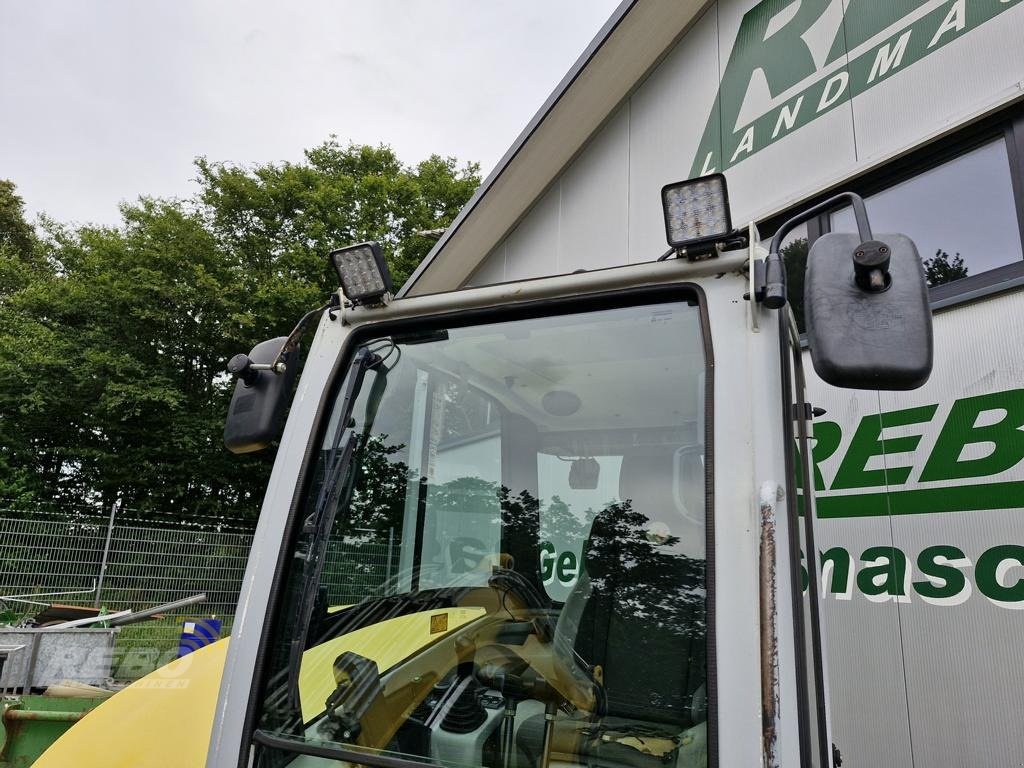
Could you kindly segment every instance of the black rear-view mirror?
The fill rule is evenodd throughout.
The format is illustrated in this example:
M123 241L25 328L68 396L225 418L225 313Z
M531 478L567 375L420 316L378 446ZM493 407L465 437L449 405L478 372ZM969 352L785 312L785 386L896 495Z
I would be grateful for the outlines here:
M808 256L805 281L805 313L811 357L815 371L825 382L839 387L878 390L909 390L921 386L930 376L933 354L931 315L923 267L914 243L905 234L877 235L867 242L859 234L829 233L815 240Z
M759 276L755 273L755 290L752 297L770 309L781 309L788 301L785 270L780 250L786 236L802 223L847 205L853 210L858 233L829 233L816 239L808 254L804 283L804 311L813 366L818 375L832 386L877 390L911 390L923 385L931 373L933 357L931 314L923 267L914 243L903 234L873 236L863 198L847 191L809 207L784 223L776 230Z
M295 378L298 366L299 350L297 345L291 349L278 362L278 356L288 337L282 337L258 343L248 355L237 355L228 363L228 370L237 377L224 431L224 442L229 451L237 454L248 453L264 449L280 436L284 412ZM277 363L277 370L271 369Z

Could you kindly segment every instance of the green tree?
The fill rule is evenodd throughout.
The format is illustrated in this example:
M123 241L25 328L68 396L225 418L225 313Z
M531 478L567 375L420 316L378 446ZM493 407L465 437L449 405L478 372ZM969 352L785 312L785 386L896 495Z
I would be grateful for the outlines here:
M222 446L221 435L232 383L224 373L227 359L259 341L287 333L299 317L337 288L337 278L326 264L329 249L370 238L381 241L399 285L432 246L418 231L448 225L479 181L476 166L436 157L407 168L388 147L341 146L333 139L307 152L304 161L242 168L198 159L200 192L190 201L146 199L122 207L119 227L65 226L43 219L38 238L25 220L12 184L0 183L0 446L0 495L108 504L119 496L129 507L180 514L254 515L267 481L271 455L231 456Z
M4 410L16 412L17 427L29 438L36 495L72 501L94 500L107 506L119 495L127 506L195 512L214 512L220 504L244 502L246 484L231 484L242 479L221 449L216 422L223 419L226 388L221 376L224 356L243 342L232 332L238 309L231 270L224 264L200 216L175 203L144 199L122 209L122 228L83 227L72 229L46 223L44 245L55 268L46 280L37 279L6 298L12 334L4 337L0 381Z
M0 344L4 348L18 341L19 319L8 307L11 294L25 287L35 279L46 280L50 275L37 257L35 232L25 218L23 200L16 194L14 184L8 180L0 180ZM35 479L31 461L32 445L19 423L16 409L10 408L10 399L0 380L0 498L31 498ZM0 361L0 367L7 367L8 361Z
M261 165L249 168L198 159L197 164L202 191L200 197L218 245L233 262L244 267L244 282L251 290L251 300L264 317L276 317L275 308L309 306L337 286L337 278L326 262L326 254L335 247L370 240L380 242L397 288L403 283L431 248L434 240L416 233L447 226L479 185L479 167L471 163L460 168L455 159L433 156L414 167L403 166L390 148L353 145L343 147L334 138L305 153L305 162Z
M928 285L935 286L951 282L968 276L968 270L959 252L952 257L945 251L940 248L932 258L922 260Z
M15 193L15 185L9 180L0 179L0 248L27 258L32 252L34 241L34 232L31 226L25 219L23 200Z

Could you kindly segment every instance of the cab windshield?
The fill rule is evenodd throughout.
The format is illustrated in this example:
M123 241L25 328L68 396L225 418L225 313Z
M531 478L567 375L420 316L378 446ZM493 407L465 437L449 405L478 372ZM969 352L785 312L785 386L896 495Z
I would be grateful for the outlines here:
M705 767L708 760L707 527L705 425L705 348L698 303L687 300L362 337L339 384L311 466L274 623L256 735L256 765L328 765L337 760L394 765L396 758L434 765L480 768L545 768L553 762L581 765Z

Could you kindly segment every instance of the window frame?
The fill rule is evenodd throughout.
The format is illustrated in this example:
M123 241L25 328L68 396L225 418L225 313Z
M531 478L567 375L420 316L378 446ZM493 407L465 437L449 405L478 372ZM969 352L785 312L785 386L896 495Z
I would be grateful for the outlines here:
M297 744L286 738L260 731L258 724L271 671L272 642L279 628L290 565L309 495L313 473L338 390L343 383L357 349L371 337L514 320L572 314L649 304L689 301L697 310L704 355L705 532L706 542L705 574L706 668L708 692L707 726L708 768L718 768L718 712L715 553L714 355L707 297L699 284L688 281L528 301L517 305L467 309L403 319L369 322L353 330L345 339L320 399L298 474L277 559L265 615L261 627L253 673L249 687L238 754L240 768L248 765L256 745L314 756L343 760L358 765L379 768L431 768L430 764L382 753L370 753L351 746L325 747L312 743Z
M799 211L822 202L840 191L852 191L865 197L884 191L945 164L973 150L1002 138L1006 151L1017 221L1019 242L1024 253L1024 103L1018 102L995 114L938 139L917 147L901 157L839 184L831 185L821 192L760 223L759 230L770 234ZM939 310L971 302L1024 285L1024 258L942 285L928 288L932 309ZM831 231L830 217L834 209L807 221L808 247L812 246L817 238Z

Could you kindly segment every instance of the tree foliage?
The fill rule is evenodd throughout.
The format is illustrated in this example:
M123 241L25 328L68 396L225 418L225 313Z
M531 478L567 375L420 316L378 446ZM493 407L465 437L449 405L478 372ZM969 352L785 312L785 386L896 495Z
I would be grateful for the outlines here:
M0 180L0 497L108 504L118 497L134 508L191 514L254 515L266 484L271 455L231 456L222 446L221 435L232 384L223 372L228 358L262 340L287 333L302 314L321 303L338 284L324 257L332 247L372 239L380 240L399 286L433 245L417 231L446 226L477 187L478 167L435 156L412 167L404 166L388 147L340 146L334 139L306 152L304 161L242 167L200 159L196 162L200 191L190 200L141 199L122 207L119 227L67 226L42 218L38 232L28 223L12 183Z
M932 258L922 260L925 271L926 280L929 286L936 286L948 283L968 276L968 270L959 252L952 257L945 251L940 248Z

